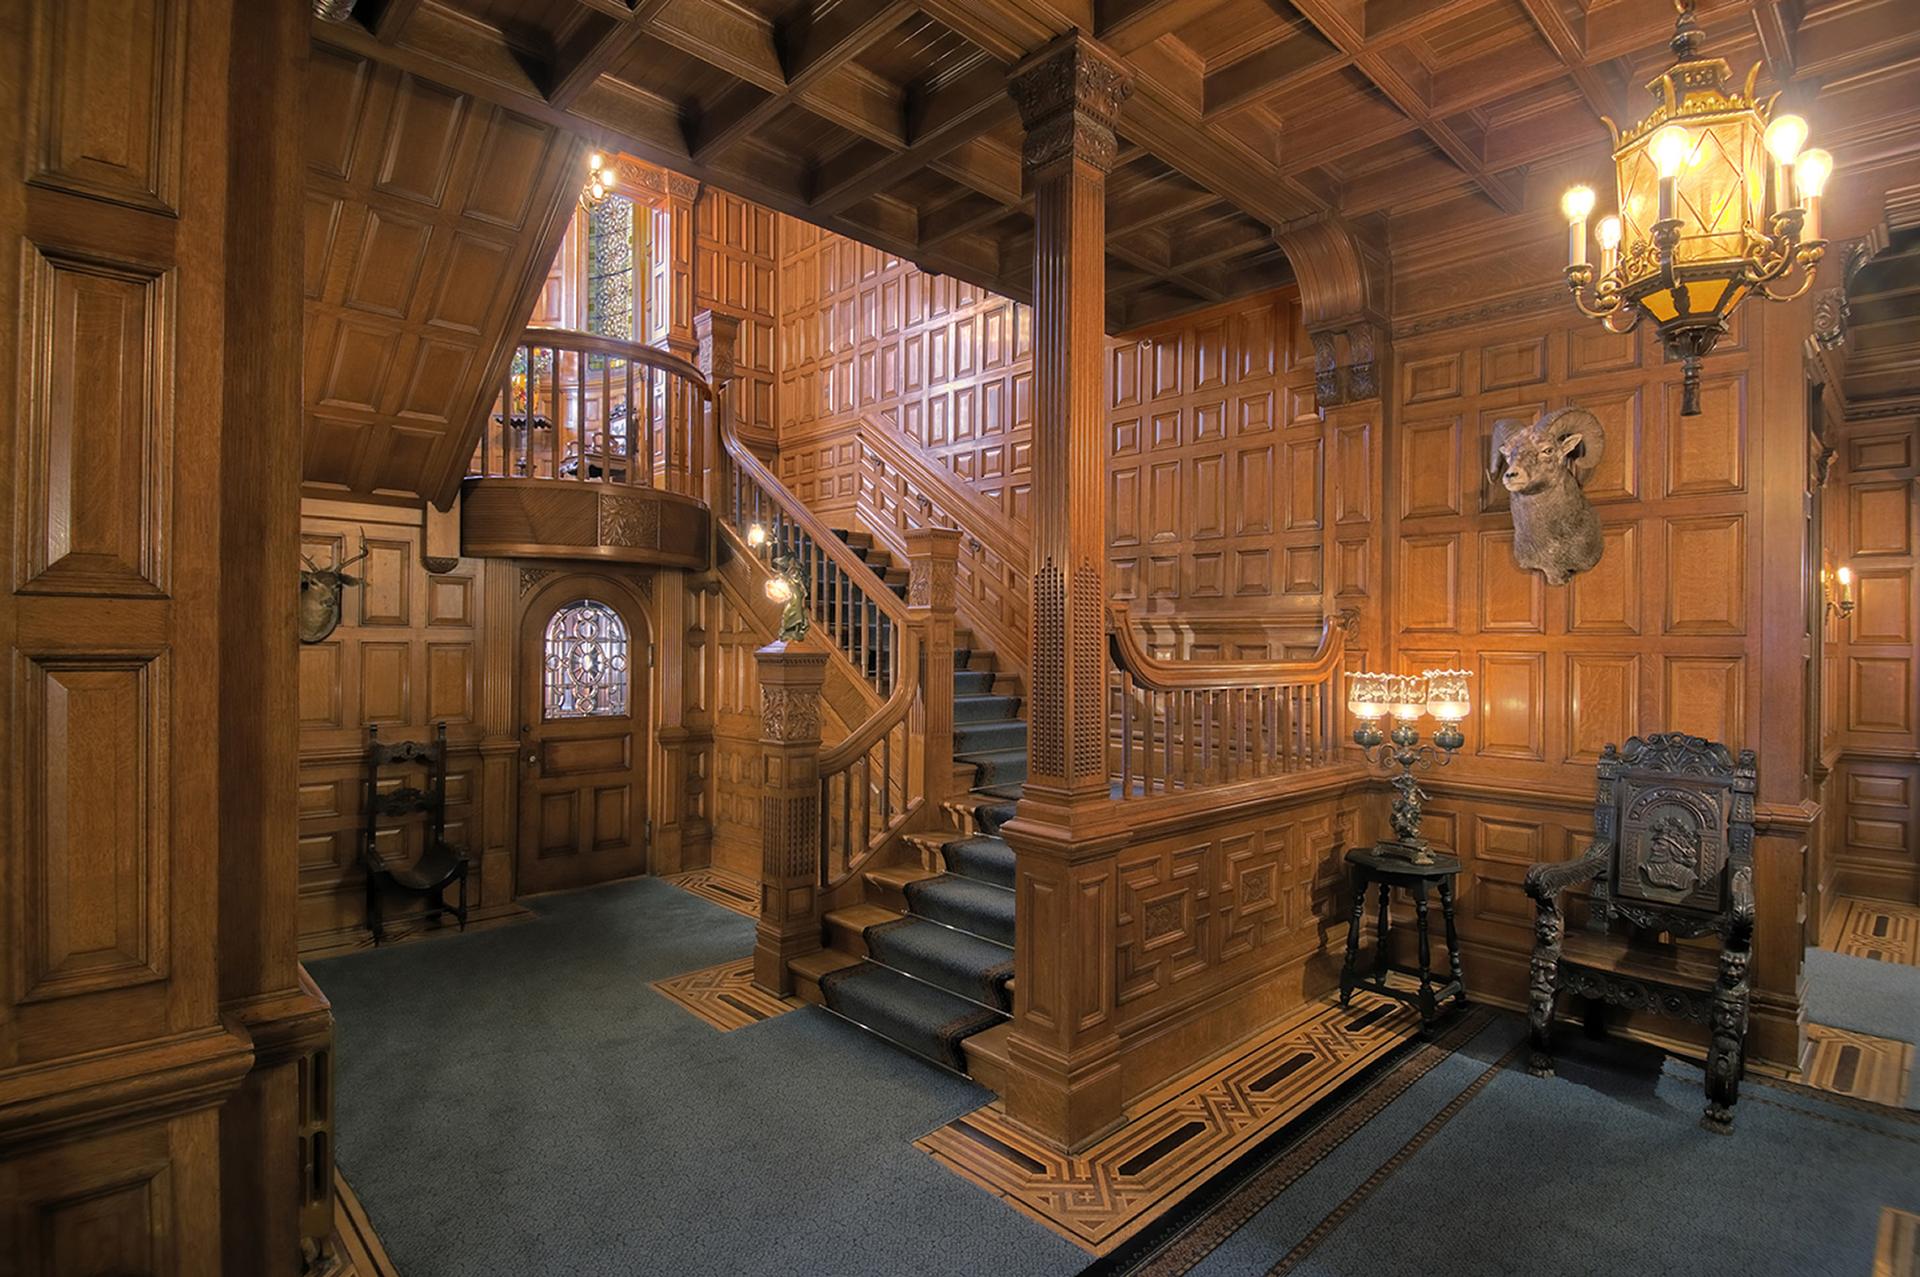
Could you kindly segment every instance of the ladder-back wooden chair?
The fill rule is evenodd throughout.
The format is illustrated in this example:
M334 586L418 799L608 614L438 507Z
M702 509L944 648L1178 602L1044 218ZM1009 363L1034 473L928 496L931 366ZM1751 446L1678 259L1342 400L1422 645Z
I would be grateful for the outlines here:
M468 916L468 856L445 842L446 726L441 722L431 743L409 741L381 744L376 724L367 726L365 816L360 855L366 878L366 919L376 945L385 939L381 900L383 890L395 890L427 899L427 917L451 914L463 930ZM402 817L422 813L427 817L421 854L411 864L391 865L379 855L377 840L382 818ZM428 776L424 789L406 785L381 792L381 768L406 764L426 765ZM457 905L446 903L446 888L458 883Z
M1734 757L1726 746L1678 733L1629 738L1624 747L1606 746L1598 764L1594 843L1573 861L1534 865L1524 887L1536 903L1536 940L1530 965L1531 1073L1552 1075L1552 1031L1556 994L1563 989L1597 1009L1609 1005L1692 1020L1710 1032L1705 1128L1730 1133L1742 1070L1750 998L1748 974L1755 914L1751 863L1757 762L1751 749ZM1591 883L1586 932L1566 933L1559 898L1568 888ZM1682 942L1711 936L1720 940L1718 949ZM1611 934L1615 921L1625 924L1626 935Z

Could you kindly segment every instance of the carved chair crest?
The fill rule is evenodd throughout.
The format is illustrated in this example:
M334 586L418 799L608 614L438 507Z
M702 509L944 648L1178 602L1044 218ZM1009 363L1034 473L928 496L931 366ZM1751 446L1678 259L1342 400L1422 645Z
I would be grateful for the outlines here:
M1605 931L1613 920L1682 937L1727 933L1733 906L1735 876L1751 877L1756 762L1752 751L1742 751L1737 760L1725 746L1677 732L1629 739L1624 747L1606 746L1597 767L1595 842L1613 848L1607 870L1595 881L1590 908L1590 928Z

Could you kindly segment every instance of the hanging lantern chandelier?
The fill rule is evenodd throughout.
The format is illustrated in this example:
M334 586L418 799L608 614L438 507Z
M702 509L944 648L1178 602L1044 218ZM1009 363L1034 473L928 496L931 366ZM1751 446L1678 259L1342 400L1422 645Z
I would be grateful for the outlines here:
M589 174L580 194L581 206L591 209L599 206L613 189L615 181L615 172L611 165L607 164L602 154L596 151L591 154L588 161Z
M1727 61L1697 56L1703 35L1694 19L1694 0L1675 0L1674 66L1646 86L1657 101L1652 113L1624 133L1608 118L1615 145L1619 212L1602 218L1594 231L1600 250L1598 272L1588 258L1588 222L1596 197L1587 185L1568 189L1561 204L1569 225L1569 264L1564 273L1577 308L1617 332L1628 332L1646 318L1653 322L1669 353L1683 363L1682 415L1698 415L1700 363L1726 331L1730 315L1750 294L1772 301L1789 301L1807 291L1826 244L1820 236L1819 201L1833 161L1824 150L1800 151L1808 132L1804 118L1772 112L1776 95L1759 102L1754 95L1758 63L1736 93Z

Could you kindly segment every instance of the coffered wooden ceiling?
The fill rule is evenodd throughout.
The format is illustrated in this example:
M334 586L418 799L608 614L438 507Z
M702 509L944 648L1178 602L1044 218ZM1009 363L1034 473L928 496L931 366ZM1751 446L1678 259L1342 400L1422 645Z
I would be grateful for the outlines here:
M1458 199L1513 213L1527 197L1527 171L1605 142L1598 115L1639 113L1644 79L1665 64L1674 11L1669 0L356 0L341 23L316 21L315 37L558 124L902 256L1019 298L1031 294L1032 218L1021 184L1019 127L1003 84L1008 67L1062 31L1089 31L1130 62L1137 89L1123 112L1121 157L1109 189L1109 324L1117 330L1284 283L1292 273L1271 234L1332 213L1361 224ZM1908 0L1704 0L1701 17L1716 55L1766 61L1778 80L1869 53L1889 28L1913 27Z

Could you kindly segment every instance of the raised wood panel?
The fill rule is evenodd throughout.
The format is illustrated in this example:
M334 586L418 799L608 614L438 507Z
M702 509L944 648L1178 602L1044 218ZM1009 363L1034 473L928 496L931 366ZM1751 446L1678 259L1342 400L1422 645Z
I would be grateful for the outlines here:
M412 501L438 498L467 462L491 367L526 314L517 298L531 295L566 224L578 143L550 125L320 43L308 68L306 319L307 480L310 492Z
M1914 520L1914 487L1910 480L1886 483L1862 483L1853 485L1851 493L1851 554L1856 557L1879 556L1907 556L1913 553L1912 528Z
M15 497L21 517L16 587L49 594L162 594L168 586L168 544L177 321L172 271L84 257L37 245L28 249L22 303L25 321L22 398L23 445L16 452Z
M1856 607L1848 623L1848 644L1855 646L1875 646L1884 645L1910 647L1915 646L1914 567L1865 567L1854 573Z
M182 82L186 65L188 4L183 0L39 0L33 6L39 31L35 94L29 112L29 182L157 213L178 211L183 139Z
M1591 570L1573 577L1566 589L1568 633L1579 635L1638 635L1641 631L1641 605L1643 582L1639 552L1639 527L1637 523L1603 525L1603 549L1600 561Z
M169 695L167 656L158 652L143 657L70 654L22 656L17 674L24 694L21 757L26 783L18 798L24 927L15 956L17 1002L44 1001L165 980L169 972L169 894L172 866L170 811L172 743L165 710Z
M1401 631L1411 633L1457 630L1459 590L1459 539L1455 534L1402 537L1398 567L1398 613Z
M1640 657L1633 655L1579 653L1566 656L1568 696L1565 762L1596 762L1607 744L1623 744L1627 738L1640 734Z
M1740 635L1746 628L1746 572L1745 517L1739 514L1676 517L1666 520L1665 632L1678 635Z
M782 308L778 300L778 267L775 216L770 210L713 187L704 188L696 206L693 267L694 306L733 316L739 321L736 355L735 407L738 424L747 437L773 442L780 413L777 334Z
M1537 761L1545 759L1546 692L1546 658L1543 652L1484 652L1480 655L1478 674L1480 709L1477 740L1469 739L1476 753L1483 757Z
M1480 533L1480 601L1479 626L1482 631L1493 633L1543 633L1545 629L1545 580L1539 573L1519 568L1513 557L1514 533L1490 530Z
M1680 731L1721 742L1736 750L1742 747L1745 735L1745 661L1739 656L1666 656L1662 657L1663 679L1663 722L1667 731Z
M1460 514L1463 492L1461 478L1461 425L1458 416L1447 420L1408 423L1401 428L1402 449L1400 462L1402 476L1401 515L1407 518Z
M1888 733L1907 737L1913 733L1916 713L1920 711L1915 702L1914 662L1911 655L1874 656L1851 654L1846 659L1848 704L1847 729L1857 733Z
M1743 374L1726 377L1703 379L1700 391L1700 412L1693 416L1681 416L1679 387L1666 387L1667 473L1667 496L1688 496L1739 492L1745 489L1746 421L1746 383Z

